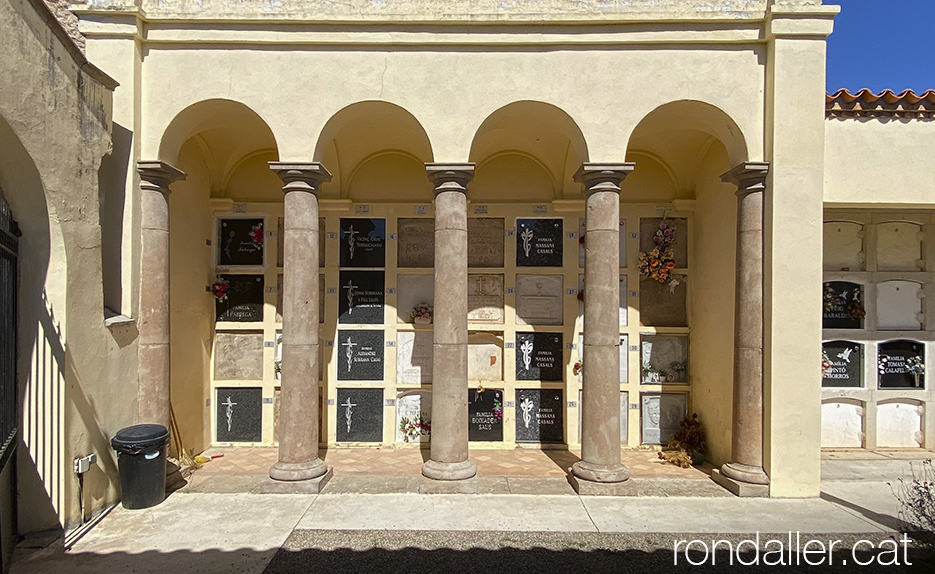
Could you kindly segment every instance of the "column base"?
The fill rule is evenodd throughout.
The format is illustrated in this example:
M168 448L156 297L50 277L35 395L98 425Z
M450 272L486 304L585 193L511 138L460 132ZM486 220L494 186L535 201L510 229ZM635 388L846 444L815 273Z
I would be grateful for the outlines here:
M597 483L618 483L626 481L630 478L630 473L626 466L619 463L611 465L606 465L587 462L582 460L573 464L570 475L582 480Z
M768 478L760 468L760 473L765 477L766 483L760 483L737 479L732 474L735 469L731 469L731 464L736 467L736 463L724 464L721 469L714 469L712 473L712 478L715 482L729 491L736 496L741 497L769 497L769 491ZM746 465L740 465L747 468L757 468ZM759 478L755 473L751 473L755 478Z
M278 480L271 478L264 479L252 492L258 494L318 494L324 489L326 485L333 477L333 471L332 467L327 467L324 474L315 478L295 481L290 481Z
M328 472L329 468L320 458L316 457L315 459L309 461L299 462L290 462L278 461L270 468L269 473L270 478L281 481L299 481L315 479L324 475Z
M474 477L477 473L477 469L475 464L469 460L457 462L441 462L430 459L423 464L422 473L425 477L437 480L462 480Z

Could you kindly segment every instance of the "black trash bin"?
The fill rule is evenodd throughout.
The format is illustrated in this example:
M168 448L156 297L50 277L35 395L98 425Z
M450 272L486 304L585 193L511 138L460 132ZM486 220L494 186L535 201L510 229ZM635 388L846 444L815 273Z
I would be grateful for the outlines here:
M165 426L154 424L141 424L124 428L117 432L111 441L112 448L117 452L118 464L122 494L122 506L128 509L141 509L155 506L164 500L166 484L166 455L169 433Z

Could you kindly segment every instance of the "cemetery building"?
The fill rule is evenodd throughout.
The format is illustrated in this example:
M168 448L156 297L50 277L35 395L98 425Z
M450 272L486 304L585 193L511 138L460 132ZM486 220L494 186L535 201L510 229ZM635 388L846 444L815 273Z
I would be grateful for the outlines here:
M428 448L425 477L457 481L475 476L470 449L581 449L569 478L580 492L598 492L628 479L619 449L665 445L687 414L701 415L717 482L739 495L818 497L821 448L935 448L935 399L924 368L935 356L935 158L935 93L825 93L825 42L839 8L813 0L438 1L93 0L73 7L85 51L77 48L39 0L2 0L3 76L17 80L0 87L0 247L4 252L4 322L4 384L15 384L15 413L4 414L4 432L15 432L16 473L4 466L3 509L19 491L19 525L2 525L23 532L74 524L118 499L116 466L108 438L137 421L165 424L183 449L197 453L213 446L279 446L272 479L322 482L329 475L318 448ZM99 460L78 488L71 461L93 452Z

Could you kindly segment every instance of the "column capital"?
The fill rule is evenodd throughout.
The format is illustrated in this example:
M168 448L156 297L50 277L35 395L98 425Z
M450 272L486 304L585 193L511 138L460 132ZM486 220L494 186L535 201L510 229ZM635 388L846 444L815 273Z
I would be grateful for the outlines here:
M332 181L332 174L319 162L298 163L294 162L276 162L272 161L267 163L271 170L275 172L284 183L283 188L284 194L293 191L304 191L318 195L321 184Z
M765 190L765 182L771 165L767 162L745 162L736 166L721 176L721 180L726 183L731 183L737 186L737 195L742 196L756 192L761 192Z
M635 168L635 162L607 163L584 162L573 176L573 180L584 185L586 196L599 191L609 191L619 193L621 183Z
M428 178L435 186L435 195L448 191L454 191L467 194L467 185L473 177L475 168L475 163L425 163Z
M141 179L141 187L147 188L167 194L169 193L169 185L176 181L186 179L186 174L173 166L165 162L156 160L154 161L137 161L137 170Z

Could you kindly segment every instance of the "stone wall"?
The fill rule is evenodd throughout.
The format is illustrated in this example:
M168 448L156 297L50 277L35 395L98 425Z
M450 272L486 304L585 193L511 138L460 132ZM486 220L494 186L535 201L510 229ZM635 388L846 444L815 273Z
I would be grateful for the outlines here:
M70 11L69 6L73 4L86 4L88 0L44 0L62 26L78 47L83 51L85 46L85 39L80 33L78 29L78 18Z

